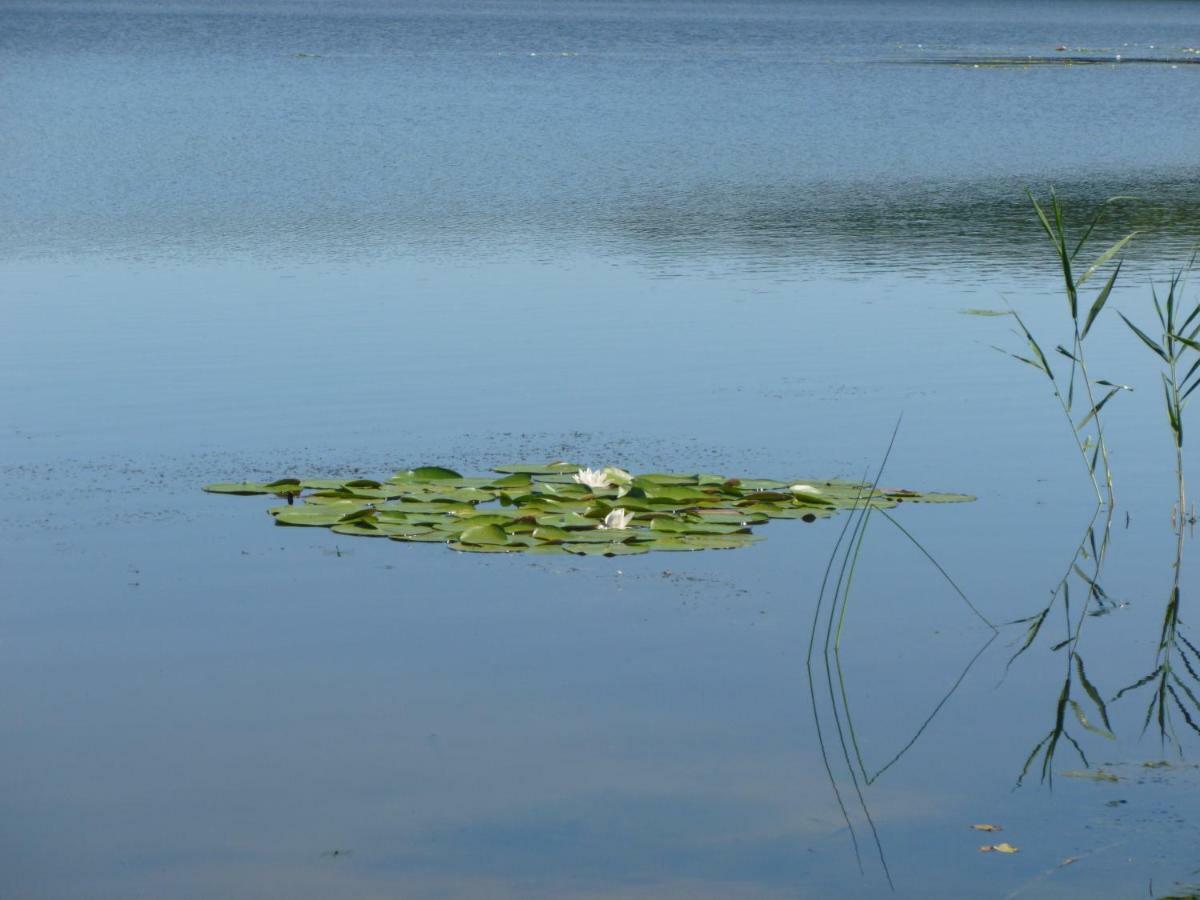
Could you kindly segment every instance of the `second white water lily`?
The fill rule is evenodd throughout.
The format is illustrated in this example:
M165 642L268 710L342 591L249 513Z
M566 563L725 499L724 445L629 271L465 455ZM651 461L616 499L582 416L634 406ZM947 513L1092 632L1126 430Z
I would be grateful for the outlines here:
M598 529L609 530L625 530L633 520L634 514L622 508L615 508L606 515L602 523L598 525Z
M603 470L593 470L589 468L584 468L572 477L574 482L592 488L604 488L612 486L614 483Z

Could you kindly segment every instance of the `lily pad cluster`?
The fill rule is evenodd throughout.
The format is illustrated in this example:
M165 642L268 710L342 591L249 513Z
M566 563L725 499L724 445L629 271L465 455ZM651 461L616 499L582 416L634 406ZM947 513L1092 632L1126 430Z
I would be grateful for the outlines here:
M718 474L632 473L613 467L593 471L568 462L499 465L487 476L467 477L449 468L426 466L399 471L386 480L285 478L270 482L217 483L204 486L207 492L240 495L272 495L288 502L268 509L277 525L326 527L341 535L379 537L406 542L441 543L461 552L567 554L610 557L650 552L741 548L762 539L752 528L774 519L797 519L808 522L868 503L884 509L906 502L959 502L975 499L967 495L878 488L852 481L731 478Z

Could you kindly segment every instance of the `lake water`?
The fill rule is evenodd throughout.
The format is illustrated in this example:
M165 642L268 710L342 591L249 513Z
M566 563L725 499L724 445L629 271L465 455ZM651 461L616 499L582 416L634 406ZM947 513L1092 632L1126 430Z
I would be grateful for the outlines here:
M1136 387L1105 408L1118 499L1097 596L1084 606L1095 498L1046 379L991 348L1024 351L1009 319L962 314L1015 307L1049 347L1071 339L1055 259L1023 192L1057 188L1073 217L1120 194L1095 246L1139 228L1110 303L1150 330L1150 285L1184 263L1200 232L1200 8L1188 2L500 2L2 2L0 6L0 466L7 484L3 537L0 896L17 898L240 897L1158 897L1200 880L1198 736L1172 704L1173 742L1142 722L1152 687L1109 701L1152 668L1176 569L1173 456L1154 358L1108 309L1088 340L1094 375ZM772 523L752 549L608 559L479 555L270 525L262 499L206 496L202 483L290 475L381 477L423 463L475 473L518 459L778 477L860 477L878 465L901 415L887 483L977 494L975 504L900 508L897 515L991 622L1036 614L1069 578L1073 629L1057 596L1044 634L1007 669L1027 624L1002 626L996 639L899 531L876 519L864 544L839 656L805 665L822 576L845 519ZM1098 723L1075 658L1107 704L1115 740L1089 731L1064 709L1087 766L1063 738L1044 784L1039 765L1014 789L1029 752L1053 727L1065 676L1091 725ZM1178 571L1185 638L1194 566L1190 535ZM1197 684L1175 655L1177 696ZM1080 64L1010 65L1025 56ZM1019 854L978 852L1006 840Z

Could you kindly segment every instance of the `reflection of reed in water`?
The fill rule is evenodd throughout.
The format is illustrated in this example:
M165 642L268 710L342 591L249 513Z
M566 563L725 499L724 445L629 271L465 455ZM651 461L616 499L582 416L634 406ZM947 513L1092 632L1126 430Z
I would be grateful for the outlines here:
M1043 238L1032 228L1025 186L1047 186L1044 173L1005 177L814 182L795 185L773 183L702 184L628 197L601 218L607 246L626 248L664 263L713 255L763 267L788 266L846 271L944 275L948 271L992 272L1027 283L1040 281L1045 275ZM1093 244L1106 246L1134 230L1140 234L1126 255L1127 276L1148 277L1191 250L1200 216L1200 182L1192 168L1067 174L1054 180L1061 196L1073 198L1073 207L1089 217L1116 194L1138 199L1112 208L1090 237Z
M1176 551L1173 567L1173 578L1156 652L1155 667L1148 674L1120 690L1113 699L1117 699L1152 683L1154 688L1141 729L1144 734L1152 719L1156 722L1162 744L1172 743L1182 751L1173 719L1173 710L1178 712L1193 731L1200 735L1200 649L1182 632L1183 624L1180 618L1180 580L1185 532L1181 521L1176 527Z
M1090 765L1083 747L1067 727L1071 717L1084 729L1109 739L1114 737L1106 705L1100 692L1088 677L1079 646L1084 624L1090 618L1108 613L1116 606L1103 589L1100 582L1109 546L1113 510L1108 507L1102 525L1099 520L1102 509L1098 505L1062 577L1052 590L1049 602L1039 612L1008 624L1028 624L1024 641L1009 661L1009 666L1035 643L1055 608L1061 605L1064 627L1064 637L1049 648L1053 652L1064 652L1064 679L1056 702L1052 727L1035 745L1025 761L1017 781L1020 785L1039 756L1042 782L1052 783L1054 758L1063 739L1074 749L1085 767ZM1072 603L1072 583L1076 584L1076 598L1083 589L1083 603ZM1093 718L1089 718L1088 708L1093 710Z
M899 429L898 422L876 477L857 496L830 555L817 597L806 660L812 713L822 760L840 811L848 829L860 872L864 871L858 835L841 785L848 777L857 806L865 820L888 885L894 887L881 840L865 797L865 790L913 747L965 678L967 674L997 636L997 629L970 601L951 577L921 543L883 508L875 503L879 482ZM854 725L840 657L841 639L856 568L860 558L867 526L873 513L877 511L912 543L991 632L941 698L898 751L874 771L866 766ZM836 773L824 735L830 719L840 753L841 777ZM821 640L821 665L816 664L818 636ZM818 676L822 679L823 689L818 689Z

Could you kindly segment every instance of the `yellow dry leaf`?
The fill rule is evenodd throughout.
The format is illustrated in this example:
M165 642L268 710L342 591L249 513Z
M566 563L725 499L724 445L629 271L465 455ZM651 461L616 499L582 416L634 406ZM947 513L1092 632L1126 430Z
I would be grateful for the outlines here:
M1019 848L1005 842L993 845L983 845L979 847L979 852L996 852L1010 854L1019 852Z
M970 826L974 830L986 832L997 832L1002 830L1002 826L993 824L974 824Z

